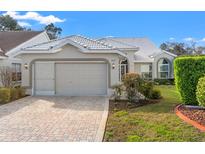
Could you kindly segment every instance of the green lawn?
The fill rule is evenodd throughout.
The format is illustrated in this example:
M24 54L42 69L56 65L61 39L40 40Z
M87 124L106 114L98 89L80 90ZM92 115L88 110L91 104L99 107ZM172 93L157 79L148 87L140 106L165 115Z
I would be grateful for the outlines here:
M184 122L175 115L174 110L175 106L180 103L179 95L176 90L174 86L158 86L155 88L160 90L162 94L162 98L159 103L149 105L133 109L128 109L127 111L123 111L113 112L109 114L104 140L105 141L205 141L205 133L202 133L195 128L188 124Z

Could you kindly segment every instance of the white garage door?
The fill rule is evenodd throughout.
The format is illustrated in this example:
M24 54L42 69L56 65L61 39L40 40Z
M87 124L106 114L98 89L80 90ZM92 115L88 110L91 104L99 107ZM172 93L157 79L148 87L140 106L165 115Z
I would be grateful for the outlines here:
M54 62L37 62L35 63L34 80L34 94L37 95L54 95L79 96L106 95L107 93L108 83L107 64L102 62L91 63L79 62L72 63Z
M107 64L99 63L71 63L73 64L65 63L57 63L56 66L56 94L59 95L79 96L98 95L106 95L107 93Z
M35 72L34 77L34 83L35 95L54 95L55 93L55 72L54 68L55 64L54 62L36 62L34 68Z

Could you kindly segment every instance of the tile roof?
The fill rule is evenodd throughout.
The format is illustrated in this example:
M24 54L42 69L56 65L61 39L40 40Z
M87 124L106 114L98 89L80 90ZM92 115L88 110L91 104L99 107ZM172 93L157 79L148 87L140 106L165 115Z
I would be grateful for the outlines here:
M106 38L98 39L104 42L111 43L109 44L114 45L118 48L125 49L129 47L134 47L139 49L135 54L135 61L140 62L152 62L153 60L152 56L160 53L162 51L157 47L156 47L154 43L147 38L138 38L132 37L128 38L120 37L110 37Z
M119 49L137 49L138 47L137 46L133 44L129 44L121 40L115 39L117 38L109 37L107 38L103 38L98 40L105 43L108 43L114 46Z
M4 54L10 50L14 48L28 40L37 35L41 33L43 31L0 31L0 45L1 51L3 51L3 55ZM2 54L2 52L1 52L0 54Z
M140 38L130 37L131 38L127 37L107 37L109 38L104 38L100 39L101 41L110 43L112 46L112 44L116 46L118 48L126 48L130 47L135 48L133 47L138 48L141 52L142 50L145 55L149 55L153 53L161 51L156 47L154 43L147 38L142 38L144 37ZM119 43L116 43L117 42Z
M69 37L69 39L76 43L78 43L80 45L86 47L84 48L93 49L114 49L115 47L107 43L102 42L97 40L92 39L78 35L74 35L74 36Z
M97 40L95 40L85 37L78 35L72 35L67 37L54 40L52 40L48 42L43 43L28 47L24 48L24 50L48 50L55 47L59 46L60 44L64 45L65 44L69 41L83 48L90 50L103 50L110 49L108 50L115 49L112 45L110 45L107 43L102 42Z

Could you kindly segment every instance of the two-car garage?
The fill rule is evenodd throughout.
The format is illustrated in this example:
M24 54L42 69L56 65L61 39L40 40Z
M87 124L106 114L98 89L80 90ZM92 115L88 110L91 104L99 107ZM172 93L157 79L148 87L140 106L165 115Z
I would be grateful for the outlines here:
M108 85L108 64L104 61L36 61L33 65L33 75L32 73L33 78L32 82L33 92L34 95L48 95L71 96L88 96L107 95Z

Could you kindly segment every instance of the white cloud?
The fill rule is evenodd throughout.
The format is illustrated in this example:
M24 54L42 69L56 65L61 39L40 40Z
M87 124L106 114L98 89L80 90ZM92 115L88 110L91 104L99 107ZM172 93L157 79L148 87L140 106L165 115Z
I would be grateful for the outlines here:
M191 37L186 37L188 38L184 38L183 40L188 42L195 41L195 39Z
M203 38L199 41L201 42L205 42L205 38Z
M174 37L170 37L169 40L172 41L176 39Z
M61 19L52 15L44 16L43 16L36 12L28 12L24 14L19 14L19 12L11 11L9 11L3 14L4 15L9 15L15 19L18 20L32 20L37 21L41 24L47 25L47 24L60 22L64 22L65 20L66 19Z
M19 21L18 24L23 27L31 27L31 24L30 24L26 22Z

